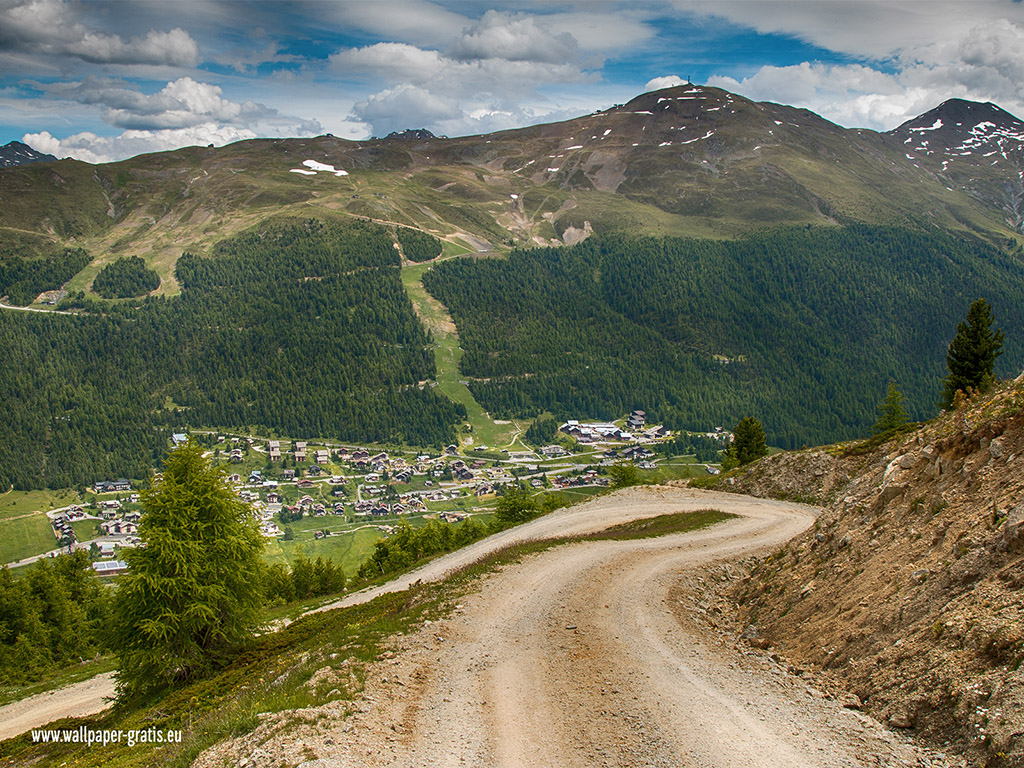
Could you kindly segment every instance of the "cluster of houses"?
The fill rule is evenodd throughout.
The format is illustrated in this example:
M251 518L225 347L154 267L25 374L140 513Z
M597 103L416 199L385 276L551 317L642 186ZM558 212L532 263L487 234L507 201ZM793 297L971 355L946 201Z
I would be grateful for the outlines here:
M645 430L646 413L639 409L631 412L626 421L625 428L613 423L583 422L576 420L569 420L558 428L559 430L583 444L603 443L612 441L625 442L640 440L654 440L666 438L671 434L670 430L661 425ZM547 446L543 451L557 446Z

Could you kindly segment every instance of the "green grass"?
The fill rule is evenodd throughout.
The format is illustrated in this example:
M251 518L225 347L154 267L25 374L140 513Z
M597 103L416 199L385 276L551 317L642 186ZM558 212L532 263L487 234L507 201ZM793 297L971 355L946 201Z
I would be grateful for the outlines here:
M43 513L26 517L0 520L0 564L10 563L54 549L57 545L49 520Z
M443 305L427 293L422 284L422 275L431 267L429 263L405 266L402 270L402 283L421 321L433 336L438 389L451 400L461 404L466 408L471 431L463 437L463 442L467 447L483 445L493 448L510 448L517 442L519 436L529 425L523 422L498 423L480 406L463 380L459 368L463 353L454 323Z
M301 553L309 558L323 557L331 560L342 567L347 575L354 574L372 551L375 542L384 535L375 528L361 528L356 530L329 536L316 541L311 534L296 534L295 541L284 541L279 537L268 540L263 556L271 562L292 563ZM313 518L319 521L324 521L328 518ZM329 527L326 522L320 527Z
M583 537L588 540L627 540L657 537L675 533L687 532L703 528L736 517L735 515L712 509L691 512L675 513L627 522L610 527L600 532Z
M72 521L71 526L74 531L78 541L83 542L103 535L99 525L100 521L93 519Z
M46 490L18 491L12 490L0 495L0 520L39 511L43 512L82 502L82 498L77 492L70 490L62 490L56 491Z

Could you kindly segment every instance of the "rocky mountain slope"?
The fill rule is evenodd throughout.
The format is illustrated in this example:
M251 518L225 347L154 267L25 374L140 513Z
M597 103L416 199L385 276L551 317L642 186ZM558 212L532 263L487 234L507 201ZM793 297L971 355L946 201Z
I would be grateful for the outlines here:
M979 397L919 428L876 447L839 446L769 457L725 485L755 494L815 501L825 506L815 527L760 563L732 593L739 604L746 637L759 646L772 645L797 665L821 671L856 695L870 713L887 723L941 744L949 742L966 751L971 765L1024 765L1024 610L1020 600L1024 579L1024 479L1024 376L989 396Z
M885 134L903 147L907 159L929 169L952 187L964 190L990 208L1002 210L1013 227L1020 232L1024 219L1024 122L994 104L952 99Z

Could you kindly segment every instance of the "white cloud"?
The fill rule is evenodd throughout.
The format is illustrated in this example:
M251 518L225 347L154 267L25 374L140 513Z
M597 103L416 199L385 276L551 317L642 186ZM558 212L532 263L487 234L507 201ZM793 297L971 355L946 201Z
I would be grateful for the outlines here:
M146 34L127 38L91 29L75 19L76 6L60 0L3 0L0 4L0 50L46 56L65 57L98 64L117 64L166 65L184 67L193 66L199 61L199 49L197 43L184 29L177 27L167 31L149 30Z
M371 125L377 134L383 136L392 131L429 126L435 126L444 121L453 119L462 113L456 100L437 95L427 90L411 85L403 85L370 96L364 101L356 104L353 112L360 119Z
M722 17L736 24L762 32L792 36L829 50L874 59L888 59L896 56L918 58L934 48L935 42L957 39L964 30L1004 18L1019 21L1024 19L1024 7L1011 0L867 0L715 0L671 0L676 8L697 14Z
M143 93L122 81L91 79L78 83L67 83L48 86L47 93L55 103L66 102L102 108L101 117L112 126L125 130L117 136L101 136L91 132L83 132L61 139L46 131L26 134L24 141L34 147L47 146L53 155L72 157L89 162L104 162L123 159L139 153L168 150L188 145L220 144L260 136L312 136L323 132L323 127L317 119L304 119L282 114L278 110L249 101L238 103L224 98L220 87L185 77L169 82L160 91L150 94Z
M891 129L953 97L995 102L1011 112L1024 114L1024 103L1015 87L997 93L984 88L982 72L964 72L961 66L952 65L943 67L919 65L892 73L884 73L863 65L826 65L805 63L787 67L763 67L753 76L740 80L722 76L710 78L707 84L724 88L756 100L765 100L805 107L841 125L852 127L866 127L882 131Z
M211 123L268 131L278 136L281 129L298 130L306 134L319 128L317 121L305 121L281 114L276 110L251 101L237 103L224 98L221 87L183 77L168 83L158 93L146 94L122 81L90 78L78 83L62 83L43 87L52 98L103 108L102 115L104 121L116 127L137 130L179 129Z
M539 26L535 17L521 14L512 14L488 9L478 23L466 29L449 50L449 55L453 58L462 60L497 59L557 64L575 61L579 58L579 46L572 34L565 32L556 35Z
M257 134L250 130L210 123L180 129L156 131L128 130L116 136L100 136L91 132L82 132L59 140L47 132L25 134L21 140L39 151L53 154L58 157L70 157L90 163L101 163L119 160L145 153L173 150L186 146L213 144L219 146L239 140L256 138Z
M649 92L686 84L687 81L676 75L668 75L650 79L644 86L644 92Z

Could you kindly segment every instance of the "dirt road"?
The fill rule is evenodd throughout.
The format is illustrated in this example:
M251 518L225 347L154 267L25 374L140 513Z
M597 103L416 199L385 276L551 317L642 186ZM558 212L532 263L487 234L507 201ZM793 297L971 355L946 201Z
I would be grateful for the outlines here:
M101 711L109 705L108 699L114 695L115 690L113 673L105 673L76 684L53 691L41 693L4 706L0 708L0 740L13 737L61 718L83 716Z
M364 698L355 714L347 714L343 703L269 717L255 733L207 751L194 765L294 765L315 757L309 768L353 766L466 766L522 768L585 766L723 766L836 768L854 766L948 765L945 757L920 751L866 717L825 698L762 653L742 652L691 623L686 582L707 565L775 548L811 524L815 510L799 505L679 489L634 489L552 515L519 529L514 535L531 538L600 529L629 518L714 506L742 517L698 532L645 540L589 542L552 548L487 576L453 616L397 641L393 659L381 661L370 671ZM428 566L419 578L436 576Z

